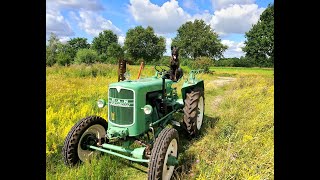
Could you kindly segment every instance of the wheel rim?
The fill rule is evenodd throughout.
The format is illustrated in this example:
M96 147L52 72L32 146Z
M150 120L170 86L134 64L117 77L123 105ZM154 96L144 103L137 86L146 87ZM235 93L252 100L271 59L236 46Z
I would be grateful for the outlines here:
M202 125L203 117L204 108L204 104L203 97L201 96L198 103L198 108L197 123L197 128L199 131Z
M167 162L169 154L170 155L176 157L177 157L177 152L178 146L177 141L176 139L172 139L172 140L169 145L167 150L164 162L163 167L162 179L167 180L169 180L171 177L173 173L174 167L175 166L167 166Z
M79 142L78 147L78 151L77 149L79 159L84 162L90 160L91 157L95 154L99 153L99 151L86 150L81 148L81 143L84 137L88 135L93 134L99 139L103 137L105 137L106 132L104 127L98 124L91 126L90 126L82 135Z

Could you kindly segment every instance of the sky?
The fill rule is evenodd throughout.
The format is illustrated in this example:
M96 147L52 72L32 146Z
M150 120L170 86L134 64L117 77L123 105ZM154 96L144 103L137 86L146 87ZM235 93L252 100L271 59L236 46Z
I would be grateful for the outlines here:
M72 38L81 37L86 38L90 44L93 38L98 36L98 34L104 30L112 30L118 37L119 44L123 45L127 30L140 25L144 27L151 26L157 35L165 37L166 41L166 51L163 55L169 55L172 39L176 36L178 28L187 21L192 21L196 19L201 19L213 29L213 31L217 32L222 43L229 47L224 53L224 57L240 57L245 55L241 48L244 46L245 36L245 32L249 31L253 24L257 23L260 15L270 3L275 2L272 0L46 0L46 39L50 38L50 33L55 33L63 44Z

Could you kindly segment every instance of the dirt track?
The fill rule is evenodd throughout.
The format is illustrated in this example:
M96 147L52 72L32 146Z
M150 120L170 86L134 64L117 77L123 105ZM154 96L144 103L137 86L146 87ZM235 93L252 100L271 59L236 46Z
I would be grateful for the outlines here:
M218 79L212 81L212 83L219 87L232 82L236 80L236 78L230 77L218 77Z
M230 77L218 77L218 79L208 82L211 83L218 87L220 87L224 85L228 84L236 80L236 78ZM211 105L212 107L212 109L217 109L221 102L223 98L223 96L219 95L217 96L216 96L214 100L213 100Z

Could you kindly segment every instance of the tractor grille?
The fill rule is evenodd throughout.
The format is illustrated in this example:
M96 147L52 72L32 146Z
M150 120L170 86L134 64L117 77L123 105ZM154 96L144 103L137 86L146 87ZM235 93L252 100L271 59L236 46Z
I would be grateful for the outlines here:
M110 88L109 91L109 117L107 118L111 121L109 122L120 125L130 125L133 123L134 113L134 94L132 90L124 89L119 89L119 93L116 88Z

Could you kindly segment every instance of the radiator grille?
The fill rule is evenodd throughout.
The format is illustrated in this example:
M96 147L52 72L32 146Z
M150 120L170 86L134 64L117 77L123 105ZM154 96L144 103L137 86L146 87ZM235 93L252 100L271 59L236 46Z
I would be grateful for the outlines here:
M112 123L120 125L130 125L133 123L134 113L134 94L132 90L124 89L120 89L119 93L116 88L110 88L109 91L109 118L108 118Z

